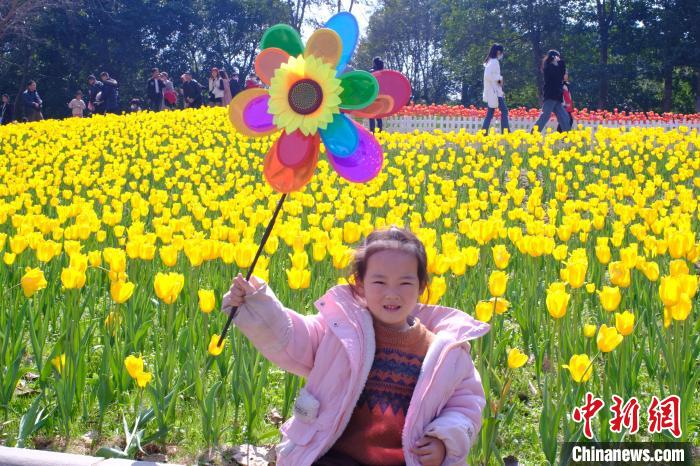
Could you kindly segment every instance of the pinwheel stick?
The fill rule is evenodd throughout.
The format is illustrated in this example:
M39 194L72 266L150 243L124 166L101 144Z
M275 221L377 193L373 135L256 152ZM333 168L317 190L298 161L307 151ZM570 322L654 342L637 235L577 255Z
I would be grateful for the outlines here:
M251 265L246 276L246 280L250 280L257 262L268 239L280 210L286 197L287 193L283 193L279 200L271 219L267 226ZM233 319L237 313L238 307L236 306L231 308L228 318L217 344L217 346L221 346Z

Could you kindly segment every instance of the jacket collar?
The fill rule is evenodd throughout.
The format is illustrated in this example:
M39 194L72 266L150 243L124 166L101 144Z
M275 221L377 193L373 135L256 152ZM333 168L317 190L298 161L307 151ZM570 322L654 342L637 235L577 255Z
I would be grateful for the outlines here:
M463 311L443 306L428 305L418 304L411 314L416 317L431 331L436 334L444 334L455 340L470 340L478 338L486 334L490 329L490 325L475 319ZM318 312L328 319L339 318L346 320L353 324L361 319L360 313L368 312L364 306L353 295L349 285L339 285L331 288L319 299L315 303Z

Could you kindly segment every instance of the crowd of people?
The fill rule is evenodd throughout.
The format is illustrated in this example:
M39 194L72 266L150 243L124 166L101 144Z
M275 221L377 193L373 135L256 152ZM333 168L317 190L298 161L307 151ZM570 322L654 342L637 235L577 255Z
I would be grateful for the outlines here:
M227 106L242 89L265 86L254 73L243 83L237 70L233 69L229 75L226 70L213 67L210 71L207 85L200 84L189 70L180 76L181 86L177 89L167 72L153 68L145 87L146 99L132 98L129 104L129 111L151 110L155 112L180 108L199 108L206 103L211 106ZM543 58L541 66L544 81L542 110L532 129L543 132L553 112L558 120L558 131L569 131L573 125L573 105L565 62L558 51L550 50ZM120 113L119 83L103 70L99 80L93 74L87 77L88 91L86 96L79 89L67 106L73 117L83 117L87 114ZM504 89L504 79L501 73L500 62L504 56L504 47L496 42L491 46L484 62L483 99L488 109L482 127L482 131L488 131L496 109L500 110L501 132L509 129L508 111ZM7 94L3 94L0 109L0 124L7 124L13 121L35 121L43 119L42 110L42 100L37 90L37 83L32 80L27 83L26 90L21 94L20 105L22 112L21 118L15 118L14 108ZM381 119L369 119L370 131L382 131L383 123ZM370 72L383 70L385 66L381 57L375 57Z
M211 106L227 106L236 94L245 88L264 87L258 76L252 75L243 83L240 79L238 71L234 69L229 76L225 70L214 67L210 72L207 86L200 84L194 77L190 70L181 75L181 86L176 88L168 73L157 68L153 68L145 87L145 99L133 98L129 101L128 111L138 111L146 109L153 111L172 110L178 108L197 108L207 104ZM80 118L95 114L122 113L119 91L119 83L106 72L99 73L99 79L94 75L87 76L87 92L83 93L81 89L77 90L67 106L70 116ZM8 94L3 94L0 109L0 124L8 124L15 121L24 122L43 120L43 102L37 90L37 83L31 79L27 84L19 99L19 114L15 115L15 106Z

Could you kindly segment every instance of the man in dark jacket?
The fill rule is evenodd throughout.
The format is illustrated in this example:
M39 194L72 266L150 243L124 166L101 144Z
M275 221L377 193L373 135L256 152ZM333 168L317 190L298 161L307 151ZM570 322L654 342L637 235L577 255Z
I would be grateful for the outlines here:
M229 83L231 95L233 99L241 90L241 85L238 70L234 68L232 71L231 77Z
M558 51L554 50L550 50L544 58L541 67L544 79L542 111L533 129L533 132L536 127L538 131L543 132L550 117L552 112L554 112L561 127L562 131L570 131L570 125L569 116L563 106L563 83L566 72L565 63Z
M43 120L43 116L41 112L42 105L42 101L36 89L36 81L30 80L27 85L27 89L22 93L22 101L25 117L29 122Z
M103 85L101 99L104 104L104 113L119 113L119 104L118 85L117 81L110 77L107 72L101 72L100 77Z
M189 70L182 75L183 82L183 86L182 86L185 103L185 108L199 108L203 104L202 93L203 86L192 78L192 73Z
M98 95L102 90L103 86L102 82L98 81L94 75L88 75L88 102L87 106L89 111L94 114L100 114L104 112L103 101L97 99Z
M147 94L150 110L157 112L162 109L163 99L163 95L165 84L160 77L160 73L158 68L152 68L152 76L147 83Z
M2 102L0 105L0 125L7 125L13 121L13 106L10 102L9 95L4 93L2 96Z

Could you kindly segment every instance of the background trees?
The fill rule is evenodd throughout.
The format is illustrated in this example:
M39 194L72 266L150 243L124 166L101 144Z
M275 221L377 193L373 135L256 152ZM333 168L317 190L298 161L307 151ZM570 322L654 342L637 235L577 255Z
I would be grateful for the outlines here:
M402 70L412 81L416 101L481 105L483 60L490 44L496 41L506 45L506 57L502 64L509 105L539 105L541 78L538 68L541 57L550 47L560 50L568 62L575 102L579 107L691 112L700 110L700 3L696 0L392 0L377 0L354 64L355 68L370 69L373 56L382 56L388 67ZM131 97L142 97L151 66L158 66L176 78L190 68L198 79L206 79L209 67L239 68L243 75L251 71L261 33L272 24L286 22L296 26L321 24L320 10L348 10L370 0L3 0L0 4L0 91L18 97L28 79L37 79L48 116L67 116L66 104L76 89L86 89L86 76L106 70L119 81L123 104Z

